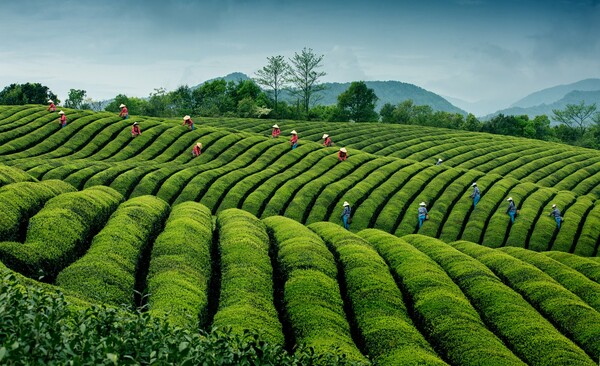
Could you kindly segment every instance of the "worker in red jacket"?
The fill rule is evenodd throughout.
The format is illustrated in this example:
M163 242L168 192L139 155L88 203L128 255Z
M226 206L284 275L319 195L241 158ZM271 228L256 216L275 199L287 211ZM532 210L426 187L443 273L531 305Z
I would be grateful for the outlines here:
M58 113L60 116L59 123L61 126L61 128L64 128L66 126L67 122L67 118L64 112L62 110Z
M56 107L53 101L54 100L48 100L49 105L50 106L46 109L51 112L55 112L56 111Z
M324 143L322 144L326 147L330 147L333 146L333 143L331 139L328 134L324 134L322 138L324 139Z
M290 145L292 146L292 150L296 149L298 145L298 136L296 131L294 130L291 131L292 137L290 140Z
M276 124L272 126L273 130L272 131L272 138L278 138L281 132L279 126Z
M121 109L121 111L119 115L121 117L124 119L128 119L128 110L126 106L127 105L122 104L119 106Z
M192 154L194 157L198 157L201 153L202 145L200 142L196 142L198 143L193 147Z
M340 161L344 161L346 160L348 156L347 151L345 148L340 148L339 152L338 153L338 160Z
M183 121L184 121L182 125L187 125L189 130L192 131L195 129L193 120L191 118L189 115L185 115L187 116L184 116Z
M132 128L131 133L134 138L140 135L141 135L141 130L137 122L134 122L132 126Z

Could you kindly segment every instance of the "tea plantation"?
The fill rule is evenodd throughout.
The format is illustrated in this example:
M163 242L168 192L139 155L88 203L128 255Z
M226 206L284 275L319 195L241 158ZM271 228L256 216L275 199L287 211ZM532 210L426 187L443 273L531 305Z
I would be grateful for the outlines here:
M272 140L268 120L200 119L192 132L177 121L138 117L123 120L114 114L67 110L68 125L61 129L54 114L39 106L0 106L0 120L0 364L191 364L526 365L596 365L600 358L600 199L600 152L541 141L413 126L281 121L283 136ZM340 217L344 200L350 202L353 210L351 230L342 229ZM513 197L520 212L512 226L506 213L508 196ZM553 202L560 208L565 221L559 230L549 213ZM425 201L431 217L418 229L417 208ZM300 146L292 151L285 135L294 128L299 134ZM475 180L483 193L475 210L470 196ZM328 132L337 146L326 148L320 144L321 135ZM350 159L340 163L337 158L338 147L347 147ZM129 127L137 120L143 135L132 139ZM194 159L190 150L200 140L203 154Z

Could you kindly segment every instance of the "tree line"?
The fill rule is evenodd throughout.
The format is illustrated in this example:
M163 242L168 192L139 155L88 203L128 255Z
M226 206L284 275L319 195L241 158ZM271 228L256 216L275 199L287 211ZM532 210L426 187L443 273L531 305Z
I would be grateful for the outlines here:
M286 60L282 55L267 57L267 64L256 72L254 78L236 82L217 79L193 88L185 85L169 92L163 88L154 89L147 98L129 97L121 93L108 103L95 101L88 97L85 90L71 89L63 105L70 108L100 110L119 112L121 103L127 105L130 114L160 117L179 117L185 115L212 117L268 118L273 119L369 122L376 122L428 126L507 135L559 142L600 150L600 114L596 105L570 104L562 110L553 110L552 118L561 123L552 127L548 116L542 115L531 119L526 115L497 115L487 121L481 121L472 114L465 115L441 111L434 111L429 105L415 105L412 100L402 101L395 105L387 102L378 113L375 109L378 98L373 89L367 87L364 81L353 81L348 89L339 95L337 105L319 105L319 92L325 89L320 80L327 74L321 70L324 55L317 55L308 47ZM0 92L0 105L45 104L49 98L59 105L60 100L49 88L38 83L10 84ZM295 102L289 103L280 99L284 92Z

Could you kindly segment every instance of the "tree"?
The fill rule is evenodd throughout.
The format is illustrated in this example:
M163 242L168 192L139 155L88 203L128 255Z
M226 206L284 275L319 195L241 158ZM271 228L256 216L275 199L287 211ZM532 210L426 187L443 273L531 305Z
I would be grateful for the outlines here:
M65 107L70 108L78 109L82 108L84 99L85 99L86 95L86 91L84 90L74 89L70 89L68 94L68 98L65 102Z
M322 85L318 84L320 78L327 74L321 71L317 71L321 66L324 55L316 56L312 49L304 48L299 55L297 52L290 60L290 65L288 81L294 85L295 89L292 89L292 93L296 94L300 99L304 113L308 115L311 99L320 91L326 88Z
M194 101L191 89L187 85L178 87L176 90L168 93L168 98L170 107L170 111L172 116L182 116L186 115L193 114L194 108Z
M395 108L391 103L388 102L384 104L379 113L382 119L383 124L384 123L394 123L393 116L393 115Z
M147 100L135 97L128 97L122 94L118 94L110 103L105 106L104 110L117 113L121 111L120 104L126 104L127 108L130 115L144 115L142 114L150 115L148 105L149 107L149 103Z
M43 104L46 104L49 99L53 100L56 105L60 103L57 96L46 86L42 85L39 83L27 83L25 84L11 84L0 91L0 104L7 105Z
M358 122L371 122L378 121L378 115L375 109L376 103L378 99L373 89L367 87L366 83L363 80L358 82L352 82L348 89L338 96L338 108L353 121Z
M579 136L583 136L588 126L588 120L596 111L597 107L595 103L590 105L585 105L584 101L581 101L580 104L567 104L564 110L553 109L554 114L553 119L554 119L575 130Z
M285 62L283 55L268 57L268 64L256 72L256 78L253 78L257 84L270 89L273 95L275 110L275 114L277 118L279 117L278 108L278 97L282 89L285 87L289 73L289 64Z
M481 123L473 114L469 113L466 118L462 125L460 127L461 130L474 131L480 131L481 127Z

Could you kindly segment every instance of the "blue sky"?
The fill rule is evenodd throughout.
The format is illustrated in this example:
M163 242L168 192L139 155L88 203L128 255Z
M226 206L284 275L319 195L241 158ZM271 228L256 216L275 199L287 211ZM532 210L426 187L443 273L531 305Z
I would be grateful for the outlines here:
M0 87L16 82L37 81L49 86L64 100L69 88L85 89L93 99L105 99L123 93L134 96L146 96L155 88L164 87L170 90L182 84L195 85L205 80L237 71L251 75L264 65L267 57L280 54L289 57L306 46L324 55L323 70L329 73L323 81L396 80L412 83L442 95L470 101L491 100L490 108L501 108L536 90L592 77L600 77L600 0L556 1L505 1L501 3L483 0L363 1L222 0L194 1L173 0L91 1L1 0L0 5L0 31L4 36L0 46Z

